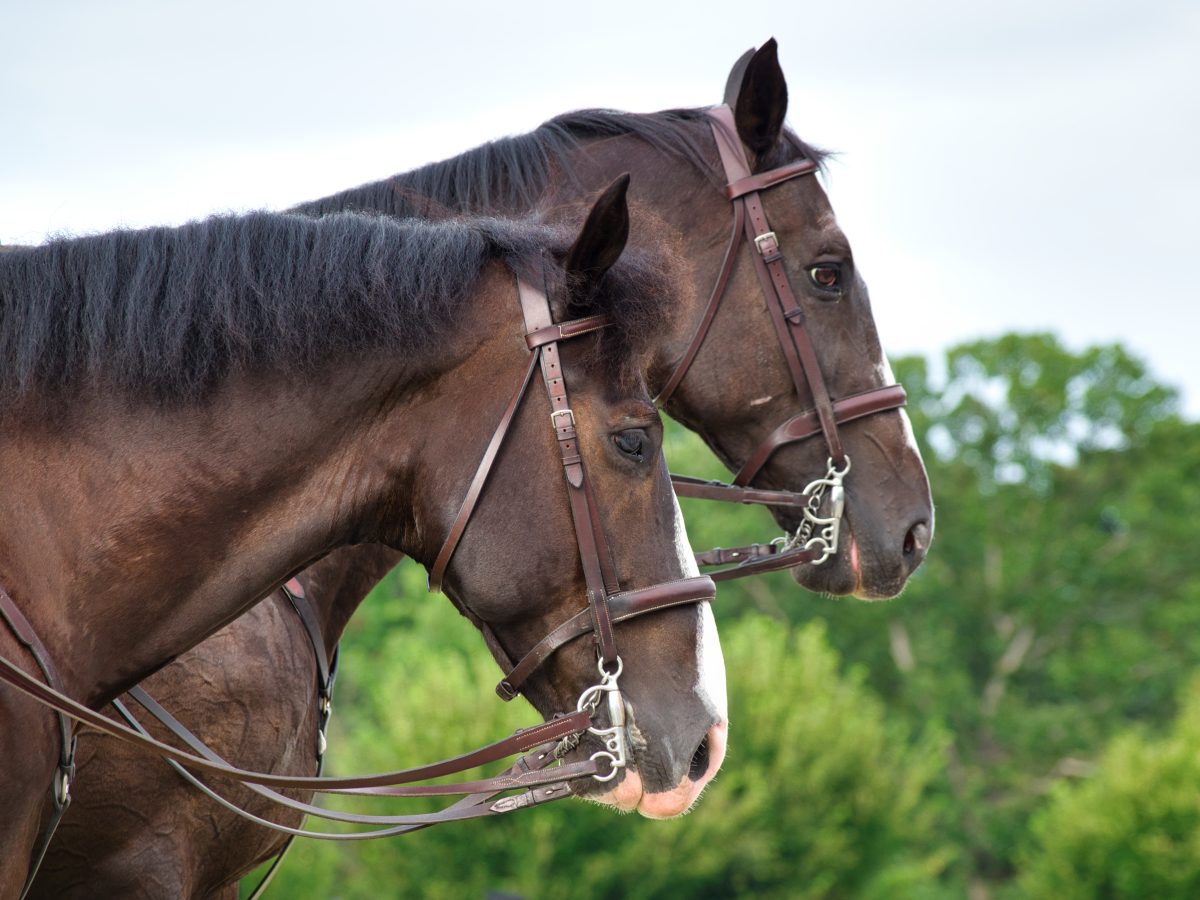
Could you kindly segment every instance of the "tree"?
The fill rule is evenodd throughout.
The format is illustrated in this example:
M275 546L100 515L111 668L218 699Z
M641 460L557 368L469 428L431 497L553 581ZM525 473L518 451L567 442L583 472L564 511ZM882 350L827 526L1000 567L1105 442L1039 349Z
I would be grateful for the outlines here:
M1200 680L1193 680L1184 696L1181 713L1168 735L1154 739L1136 731L1122 734L1105 747L1093 776L1079 783L1060 782L1053 788L1049 805L1033 819L1031 845L1023 854L1019 886L1022 897L1068 900L1104 897L1115 900L1153 897L1157 900L1188 900L1200 895L1200 734Z

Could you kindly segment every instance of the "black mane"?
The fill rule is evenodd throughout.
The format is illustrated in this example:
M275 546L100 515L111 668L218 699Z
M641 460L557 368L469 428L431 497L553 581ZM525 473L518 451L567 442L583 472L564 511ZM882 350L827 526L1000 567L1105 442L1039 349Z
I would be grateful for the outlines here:
M532 209L546 189L555 168L570 180L577 178L572 157L583 142L630 134L653 146L659 152L697 170L720 188L725 180L715 161L705 109L687 108L643 114L597 109L571 112L553 118L527 134L494 140L452 158L293 207L291 211L315 216L343 210L372 211L394 216L435 216L470 211L488 211L512 214ZM822 165L828 154L804 142L791 131L786 130L769 163L773 165L806 157Z
M114 390L132 400L174 405L202 398L225 377L237 371L306 370L336 355L384 346L415 361L431 356L490 261L499 260L532 278L544 253L561 260L573 236L551 227L499 219L467 218L435 223L345 213L322 218L261 212L238 216L219 216L178 227L118 231L0 253L0 411L64 396L88 385ZM670 305L660 259L628 253L605 277L606 309L618 321L602 352L624 359L656 337ZM561 269L549 266L552 295L561 293Z

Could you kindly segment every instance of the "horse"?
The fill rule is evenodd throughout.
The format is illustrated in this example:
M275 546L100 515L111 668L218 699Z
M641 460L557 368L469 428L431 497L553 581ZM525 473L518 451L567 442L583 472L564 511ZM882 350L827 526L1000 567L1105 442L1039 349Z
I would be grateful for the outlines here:
M727 179L706 108L642 115L593 110L559 116L530 134L496 141L440 163L297 206L293 211L324 215L349 208L395 215L443 216L481 209L563 216L617 171L627 167L638 177L640 203L675 234L678 251L691 263L689 303L663 311L670 319L653 353L648 379L657 395L675 379L664 409L703 438L733 472L813 406L812 389L793 379L751 258L753 244L737 245L728 273L730 202L723 193ZM230 882L279 850L282 838L223 814L164 769L161 778L149 779L140 758L102 739L80 769L78 798L45 864L55 874L45 896L59 896L72 879L93 885L101 871L120 881L174 859L205 870L208 884ZM278 594L223 633L221 643L202 646L149 682L151 692L231 758L293 772L312 772L322 737L317 711L318 675L309 639L286 598ZM797 583L813 590L875 598L896 595L924 557L934 530L928 481L905 414L897 408L839 428L853 466L846 493L847 548L819 565L801 565L791 570ZM852 397L894 381L874 327L866 288L823 190L813 177L795 177L766 189L763 200L801 298L829 391L837 398ZM823 155L783 126L788 90L772 41L736 61L724 96L738 137L756 175L823 160ZM324 560L300 578L321 615L324 652L330 656L350 612L399 557L384 547L355 547ZM829 448L816 441L781 444L749 480L755 487L799 489L825 471ZM216 711L227 691L254 710L259 726L231 728ZM265 634L279 642L269 674L257 666L233 683L239 659L260 654ZM794 534L803 523L796 507L769 507L783 527ZM113 801L138 791L139 802L126 821L114 822ZM211 689L200 672L222 672L229 689ZM272 736L276 729L304 739L284 747ZM93 808L84 792L88 786L98 795ZM724 276L723 296L712 288ZM707 332L698 328L712 310Z
M6 775L0 781L0 845L6 849L0 896L17 896L44 816L60 757L58 719L24 695L36 695L82 719L229 622L305 567L343 545L381 543L432 568L450 600L483 631L494 651L515 659L538 647L544 658L522 692L547 717L595 698L598 658L612 722L604 739L585 734L562 758L601 767L606 751L619 784L571 781L571 791L611 804L656 800L647 771L693 797L718 769L724 750L724 683L706 579L697 576L661 452L661 425L643 376L675 283L670 258L643 252L620 258L629 228L624 178L600 196L577 235L545 225L470 217L434 224L349 214L321 218L263 213L62 241L0 256L0 420L0 468L6 479L0 499L0 715ZM591 615L596 649L576 640L549 656L543 634ZM612 627L617 589L651 615ZM525 396L538 366L548 398ZM640 738L629 747L615 720L626 717ZM493 436L474 424L501 420ZM688 771L700 751L705 772ZM532 735L557 732L555 719ZM667 609L654 595L682 600Z

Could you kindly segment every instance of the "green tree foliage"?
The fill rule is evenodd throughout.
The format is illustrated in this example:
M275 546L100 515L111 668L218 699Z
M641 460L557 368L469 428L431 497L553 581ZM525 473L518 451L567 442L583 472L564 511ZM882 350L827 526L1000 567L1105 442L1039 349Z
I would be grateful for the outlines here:
M1155 739L1136 732L1121 734L1102 752L1095 777L1081 783L1059 783L1053 791L1049 805L1032 822L1033 845L1024 855L1019 887L1023 897L1088 900L1092 898L1186 900L1200 896L1200 701L1200 681L1193 681L1184 699L1182 712L1168 735Z
M941 760L943 737L932 731L912 740L904 727L888 721L881 703L864 688L861 671L843 675L819 625L792 630L754 615L721 630L728 665L738 676L730 682L734 721L727 765L694 812L680 821L654 822L573 801L489 821L442 826L394 840L335 847L302 842L277 880L279 896L481 898L496 890L527 897L582 896L602 898L700 896L828 897L837 896L888 897L935 881L945 861L937 855L913 852L933 824L920 801ZM500 736L537 718L527 706L499 704L490 692L497 673L475 634L445 604L420 608L414 628L392 632L375 651L352 653L346 672L371 673L354 681L351 716L340 716L333 757L336 772L394 767L447 756ZM430 632L443 636L435 646L427 640Z
M816 614L830 621L830 640L850 661L863 664L892 713L914 721L939 721L953 736L945 767L943 841L957 851L946 880L981 897L1016 873L1015 852L1050 784L1086 773L1104 741L1134 723L1162 726L1174 714L1176 688L1200 663L1200 645L1191 626L1200 614L1200 573L1192 562L1200 512L1200 428L1175 416L1173 393L1150 380L1142 365L1117 346L1071 353L1048 335L1011 336L954 348L946 355L944 380L934 378L926 360L900 360L896 372L909 389L917 432L928 436L927 462L937 504L937 531L931 556L901 601L868 607L832 602L824 612L792 607L801 618Z
M449 826L349 850L303 842L284 873L280 896L484 896L489 889L541 896L997 897L1002 896L1182 896L1198 858L1190 797L1200 796L1200 774L1182 760L1200 711L1191 712L1161 741L1152 736L1175 721L1180 687L1200 668L1200 568L1195 563L1200 524L1200 424L1180 420L1172 391L1154 382L1141 363L1117 345L1071 351L1049 335L1013 335L954 347L941 359L902 358L894 368L910 394L909 410L924 446L937 508L937 531L929 558L900 600L878 605L807 594L784 573L722 584L716 607L727 658L733 725L725 768L694 813L679 822L648 822L571 802L489 822ZM534 719L531 710L500 705L490 692L496 672L477 635L438 598L425 598L423 573L403 566L352 622L339 696L334 768L343 772L424 762L494 738ZM767 540L779 531L762 509L683 501L695 548ZM666 448L673 470L711 477L726 475L692 435L669 427ZM1055 855L1097 891L1072 893L1050 862ZM847 490L869 490L869 474L854 469ZM1171 790L1155 791L1138 769L1156 771ZM1133 841L1135 822L1146 825L1147 841Z

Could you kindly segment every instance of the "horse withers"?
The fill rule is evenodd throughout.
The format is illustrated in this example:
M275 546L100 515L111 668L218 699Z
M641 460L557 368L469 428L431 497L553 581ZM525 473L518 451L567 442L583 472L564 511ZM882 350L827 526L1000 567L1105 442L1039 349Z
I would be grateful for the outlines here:
M382 542L432 567L451 529L481 457L517 383L531 372L531 351L514 275L547 289L555 319L602 318L606 327L575 339L556 362L570 391L569 417L536 392L512 411L510 431L443 575L444 591L514 660L597 595L576 542L577 519L566 501L577 472L587 473L595 541L606 561L603 594L684 580L695 574L660 450L661 430L643 375L673 289L661 259L645 255L617 261L628 231L623 184L604 194L573 243L555 229L496 220L458 220L440 225L349 215L314 218L266 214L218 218L178 228L114 233L6 254L0 260L0 346L10 363L1 374L0 582L40 638L65 693L96 709L217 629L311 562L346 543ZM702 603L674 607L619 625L606 641L620 652L624 713L643 737L611 784L591 780L579 790L623 808L682 811L719 766L724 744L724 686L710 610ZM2 896L17 895L37 836L59 750L55 717L4 686L0 842L6 851ZM582 692L597 681L596 653L587 641L574 641L532 674L524 692L545 715L573 709ZM205 892L186 872L158 872L156 882L172 896ZM30 653L2 629L0 653L33 672ZM565 759L584 758L604 748L588 735ZM643 770L665 774L659 791L638 777ZM699 747L705 749L703 773L691 765Z

